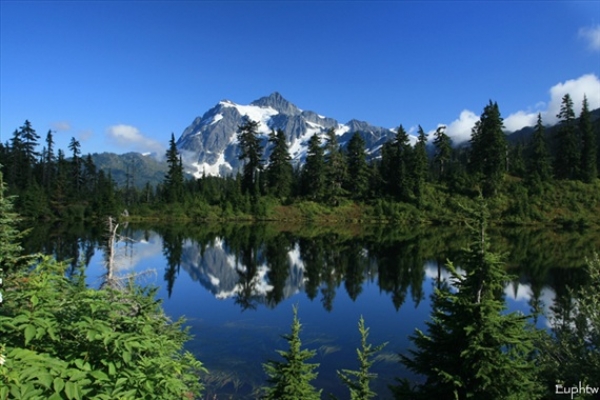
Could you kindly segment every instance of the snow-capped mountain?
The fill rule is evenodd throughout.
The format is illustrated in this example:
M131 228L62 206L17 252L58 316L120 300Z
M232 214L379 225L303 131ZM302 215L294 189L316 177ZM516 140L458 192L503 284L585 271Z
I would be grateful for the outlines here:
M395 131L391 129L373 126L365 122L354 120L342 124L334 119L323 116L311 111L302 110L282 97L279 93L275 92L246 105L241 105L225 99L193 121L191 125L186 128L177 142L177 147L182 154L189 172L198 177L204 174L224 176L235 172L241 167L237 137L238 126L242 124L244 116L259 122L259 132L263 141L262 145L266 150L264 157L266 161L270 152L267 140L270 130L283 129L287 138L290 154L294 163L302 163L306 157L307 144L311 136L316 133L321 135L324 144L326 131L333 128L337 134L340 145L344 146L357 131L364 138L368 154L372 156L377 155L382 144L394 137Z

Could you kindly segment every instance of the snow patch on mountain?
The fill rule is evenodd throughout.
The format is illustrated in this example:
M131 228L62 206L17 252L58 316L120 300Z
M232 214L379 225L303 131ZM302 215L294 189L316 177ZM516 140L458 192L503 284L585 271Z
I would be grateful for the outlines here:
M270 131L268 124L271 117L280 113L278 111L270 107L262 107L251 105L241 105L230 102L220 102L226 107L234 107L242 116L246 116L252 120L260 123L258 130L259 133L268 134Z
M337 136L342 136L346 133L350 131L350 127L346 125L340 124L339 123L337 130L336 128L335 132Z
M223 119L223 114L220 114L220 113L216 115L215 116L210 124L211 125L212 125Z
M188 172L193 175L196 179L200 178L205 175L208 176L217 176L222 175L223 170L233 171L233 169L230 164L230 163L226 161L224 153L219 154L217 161L213 165L206 162L201 163L195 162L188 164L192 167Z

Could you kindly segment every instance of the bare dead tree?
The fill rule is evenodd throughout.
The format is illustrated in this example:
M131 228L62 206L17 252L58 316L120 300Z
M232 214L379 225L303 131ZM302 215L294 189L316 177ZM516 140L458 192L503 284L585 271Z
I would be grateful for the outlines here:
M123 275L118 275L118 267L116 253L116 244L121 241L134 242L133 239L117 234L119 223L113 218L109 216L106 223L106 239L104 247L104 261L106 269L106 273L104 274L100 288L109 288L117 290L124 290L127 286L127 282L152 274L155 274L155 270L151 269L145 271Z

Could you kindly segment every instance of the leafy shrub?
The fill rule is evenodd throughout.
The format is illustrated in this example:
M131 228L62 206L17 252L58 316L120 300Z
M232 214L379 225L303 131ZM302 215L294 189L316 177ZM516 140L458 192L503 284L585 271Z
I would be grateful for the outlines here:
M8 286L3 307L0 311L0 337L5 359L0 368L0 398L41 399L181 399L197 397L202 389L198 374L205 369L189 352L183 351L183 345L188 338L187 332L182 329L183 319L171 324L154 297L156 290L143 289L131 282L129 289L120 291L109 289L95 290L86 287L82 272L71 279L65 277L66 265L44 256L33 270L16 273L7 277Z

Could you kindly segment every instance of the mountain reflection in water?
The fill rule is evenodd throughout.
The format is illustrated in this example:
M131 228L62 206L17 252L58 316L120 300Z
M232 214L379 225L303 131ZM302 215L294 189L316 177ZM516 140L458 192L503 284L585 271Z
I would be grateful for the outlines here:
M423 328L430 312L429 298L437 281L448 276L443 264L449 259L460 267L461 249L468 245L469 233L464 229L453 227L408 228L386 225L283 226L275 224L160 225L153 226L126 224L119 233L130 240L116 244L116 260L122 274L155 269L156 275L145 275L144 283L157 285L166 312L174 319L185 315L194 338L187 346L208 368L209 374L203 377L209 398L255 398L265 378L261 363L278 356L275 351L288 345L280 336L290 331L292 305L297 304L302 325L302 345L317 352L312 362L320 363L316 386L341 398L348 396L336 375L336 370L357 368L356 348L359 344L357 321L362 314L370 330L369 341L374 344L388 342L372 367L378 378L373 386L383 400L392 397L387 387L397 377L412 377L398 362L397 352L405 353L409 345L407 338L416 328ZM506 286L505 295L509 309L531 314L533 310L548 313L553 302L570 296L566 286L576 287L582 282L584 259L600 247L598 232L556 232L550 229L510 229L490 232L491 250L503 254L508 270L516 278ZM96 287L103 273L102 228L81 226L61 227L40 225L35 228L23 244L28 252L40 251L70 261L74 269L80 260L87 265L88 284ZM542 313L534 319L538 326L547 326L547 319Z

